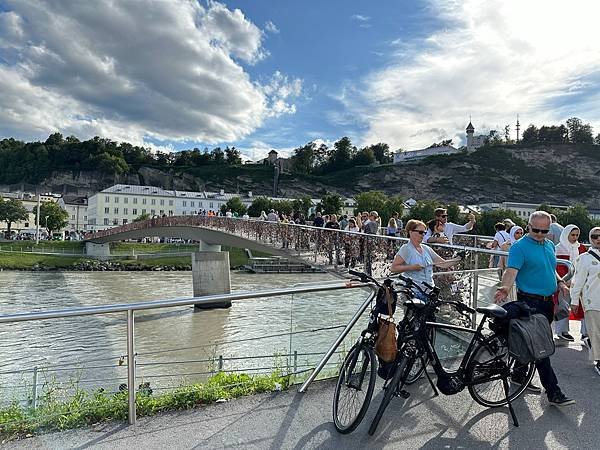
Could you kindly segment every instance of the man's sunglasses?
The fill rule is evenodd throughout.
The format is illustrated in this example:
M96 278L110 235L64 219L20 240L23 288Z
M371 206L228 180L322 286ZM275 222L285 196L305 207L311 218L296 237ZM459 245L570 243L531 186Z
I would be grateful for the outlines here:
M591 237L591 239L600 239L600 234L593 234L589 237Z
M444 218L448 217L448 214L444 214L437 217L443 217Z
M545 234L549 233L550 230L548 229L541 229L530 227L530 231L534 233L538 233Z
M423 235L427 232L424 230L411 230L411 231L419 233L421 235Z

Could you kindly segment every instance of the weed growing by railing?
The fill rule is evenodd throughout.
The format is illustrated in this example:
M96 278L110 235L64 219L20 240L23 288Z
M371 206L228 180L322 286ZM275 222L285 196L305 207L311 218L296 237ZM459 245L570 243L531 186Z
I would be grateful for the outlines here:
M101 389L89 394L81 389L77 389L72 397L66 400L59 399L50 394L45 395L36 410L15 403L0 410L0 437L3 441L49 431L57 431L86 426L110 420L125 421L128 413L127 392L109 393ZM136 396L137 416L149 416L159 412L186 409L243 396L285 389L289 386L289 376L283 375L279 370L267 375L250 375L243 373L230 373L220 372L210 378L205 382L180 387L159 395L152 395L152 391L142 385Z

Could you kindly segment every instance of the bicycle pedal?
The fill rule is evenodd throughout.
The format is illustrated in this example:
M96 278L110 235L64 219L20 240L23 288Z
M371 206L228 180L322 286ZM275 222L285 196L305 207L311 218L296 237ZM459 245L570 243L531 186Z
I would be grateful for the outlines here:
M408 391L404 390L400 390L402 391L399 391L398 396L399 396L405 399L409 398L411 394Z

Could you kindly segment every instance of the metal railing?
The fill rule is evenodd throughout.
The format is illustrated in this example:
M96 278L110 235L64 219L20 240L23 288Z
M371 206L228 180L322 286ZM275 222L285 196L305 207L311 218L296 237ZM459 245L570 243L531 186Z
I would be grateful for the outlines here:
M194 305L210 304L217 302L227 302L260 298L281 296L295 294L364 288L364 284L356 283L335 281L311 285L300 285L289 288L234 293L156 301L88 307L74 308L31 313L23 313L9 314L0 316L0 324L64 318L117 313L125 313L127 325L126 337L127 341L127 379L129 423L134 425L136 421L135 388L136 375L135 346L135 312L138 311ZM344 329L342 333L346 336L360 315L355 315L352 320ZM372 295L362 304L362 312L367 308Z

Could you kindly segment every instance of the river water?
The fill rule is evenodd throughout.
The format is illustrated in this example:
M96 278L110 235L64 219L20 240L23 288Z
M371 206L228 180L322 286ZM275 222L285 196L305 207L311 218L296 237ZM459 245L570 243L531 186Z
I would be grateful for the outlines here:
M294 358L288 355L296 351L300 354L296 360L298 369L314 364L320 356L306 353L323 353L339 333L340 329L309 331L346 324L368 294L364 289L339 291L237 301L228 309L196 311L191 306L137 312L135 334L138 382L149 381L155 390L165 389L202 378L217 367L220 354L224 358L222 367L226 370L252 370L266 374L276 368L294 364ZM0 398L2 402L25 399L32 388L33 368L38 367L37 386L67 388L75 385L88 389L100 387L113 390L126 381L126 364L119 365L120 358L126 354L126 314L114 314L7 324L0 327ZM3 314L178 298L192 296L191 272L20 272L0 271L0 307ZM232 271L232 290L256 290L335 280L332 276L325 274L251 274ZM354 337L362 328L363 321L356 329ZM347 349L352 343L348 340L343 344ZM332 365L338 363L334 356Z

